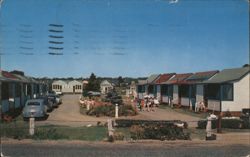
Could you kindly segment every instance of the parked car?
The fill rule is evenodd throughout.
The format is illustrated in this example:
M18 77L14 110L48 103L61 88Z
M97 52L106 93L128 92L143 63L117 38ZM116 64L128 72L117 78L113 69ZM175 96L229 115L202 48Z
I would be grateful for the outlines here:
M63 93L59 91L57 91L53 94L60 95L64 94Z
M49 100L47 96L39 96L35 99L44 99L45 104L47 107L47 111L51 112L53 109L53 103L50 101Z
M56 95L54 94L49 94L47 95L49 102L51 102L53 107L58 107L58 104L56 99Z
M35 118L43 118L47 116L47 107L45 103L45 100L43 99L29 99L31 100L27 100L27 103L26 101L25 106L22 113L23 114L23 118L25 119L34 117Z
M56 95L56 102L58 105L62 103L62 98L61 100L60 96Z
M100 92L90 91L86 94L88 94L88 96L101 96L101 93Z

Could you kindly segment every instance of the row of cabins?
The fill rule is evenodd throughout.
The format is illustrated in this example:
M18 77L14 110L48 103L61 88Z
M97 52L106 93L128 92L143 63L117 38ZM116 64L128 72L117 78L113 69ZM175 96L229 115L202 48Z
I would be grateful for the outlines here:
M229 112L237 116L244 108L250 108L250 94L249 89L250 69L248 65L246 67L230 69L225 69L221 71L208 71L204 72L190 73L180 74L172 73L157 75L152 75L145 80L139 81L137 85L138 98L142 100L145 95L152 95L157 98L160 102L164 103L168 103L172 102L174 104L189 108L194 111L196 101L197 102L204 102L207 109L212 111L225 113Z
M0 100L1 112L4 113L20 108L22 108L27 100L30 99L34 98L39 95L43 95L47 93L47 88L45 84L38 81L31 77L25 76L23 72L18 72L12 71L14 72L1 71L0 74L0 82L1 95Z
M57 80L52 83L52 91L57 92L65 93L70 94L79 94L83 92L83 87L85 83L86 85L86 82L82 81L73 80L69 81L61 80Z

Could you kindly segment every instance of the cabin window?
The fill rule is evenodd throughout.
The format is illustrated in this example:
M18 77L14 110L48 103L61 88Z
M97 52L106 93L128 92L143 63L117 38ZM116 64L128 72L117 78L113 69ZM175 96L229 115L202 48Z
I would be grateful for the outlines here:
M10 99L9 98L9 90L8 83L4 82L3 81L1 88L1 92L2 90L1 94L2 100Z
M40 86L38 85L36 85L37 89L36 88L36 93L39 94L40 92Z
M192 98L196 98L196 85L192 85L190 86L191 90L191 94L190 97Z
M218 84L209 84L205 86L205 91L204 95L205 93L205 98L207 99L216 100L220 100L220 85Z
M180 87L179 85L180 95L182 97L189 97L189 86L187 85L181 85Z
M172 97L173 99L173 85L169 85L171 86L168 86L168 96Z
M224 84L220 87L222 87L222 100L227 101L232 101L233 99L233 84Z
M141 85L139 85L138 88L138 93L142 93L145 92L145 86Z
M21 97L21 85L19 84L15 84L15 97Z
M27 95L31 95L32 91L32 88L30 84L28 85L27 86Z
M14 94L16 94L14 92L15 88L15 84L11 83L9 85L9 98L14 98Z
M149 85L148 88L148 93L153 94L154 94L154 89L155 89L154 85Z
M168 86L166 85L162 85L161 88L161 95L166 96L168 95Z

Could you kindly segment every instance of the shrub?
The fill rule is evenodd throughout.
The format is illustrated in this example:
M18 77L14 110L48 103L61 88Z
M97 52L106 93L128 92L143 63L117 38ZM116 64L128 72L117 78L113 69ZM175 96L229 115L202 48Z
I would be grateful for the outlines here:
M243 127L243 121L240 119L222 119L222 122L221 127L223 128L238 129L242 129Z
M115 138L114 140L114 136L110 135L109 137L108 135L108 142L114 142Z
M94 116L92 115L94 115L98 117L101 116L107 116L114 117L115 115L115 106L113 105L99 105L101 106L96 106L92 108L88 111L87 110L86 114ZM137 114L137 111L130 105L120 105L119 108L119 116L133 116Z
M188 127L187 123L179 120L168 120L170 121L164 120L141 120L125 119L119 119L115 120L115 121L117 125L117 127L130 127L134 125L143 125L141 126L145 125L156 124L167 125L177 123L184 123L184 128L187 128Z
M245 115L240 117L243 122L243 128L248 129L250 129L250 119L249 115Z
M197 123L198 127L196 128L201 129L206 129L207 121L208 120L199 120ZM212 122L212 129L218 128L217 127L217 121L215 120L210 121Z
M133 125L132 127L131 125L130 131L131 137L133 140L142 139L143 139L144 135L144 131L143 127L142 127L138 125Z
M120 141L124 140L124 136L125 137L123 133L121 132L115 132L114 135L114 140L120 140Z
M149 124L142 126L136 125L131 127L130 131L131 133L131 138L134 139L150 139L167 140L174 140L178 139L183 140L189 140L190 138L190 134L188 133L184 133L183 129L178 127L173 124L175 123L169 123L168 125L154 124Z
M221 122L221 127L224 128L236 129L240 129L244 128L243 121L244 120L238 119L222 119ZM202 120L198 121L198 127L196 128L201 129L205 129L207 124L207 120ZM212 129L218 128L217 127L217 120L212 120Z

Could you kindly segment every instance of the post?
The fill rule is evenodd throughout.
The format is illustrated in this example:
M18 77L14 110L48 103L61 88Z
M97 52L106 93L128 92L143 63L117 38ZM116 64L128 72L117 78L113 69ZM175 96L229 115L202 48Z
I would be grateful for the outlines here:
M209 138L212 136L212 127L211 122L212 118L210 116L208 117L207 118L206 132L206 137Z
M207 120L206 133L206 140L216 140L216 135L214 134L212 134L212 120L215 120L217 117L213 114L211 114L208 118L207 116Z
M118 113L119 111L118 104L116 104L115 109L115 118L118 118L119 117Z
M29 121L29 133L32 137L34 135L35 131L35 118L30 118Z
M112 120L110 119L107 120L108 130L108 136L113 136L114 134L114 130L112 124Z
M89 111L90 107L90 103L88 99L86 102L87 102L86 107L87 111Z
M222 119L222 113L220 112L218 116L217 125L217 133L222 133L221 123Z

